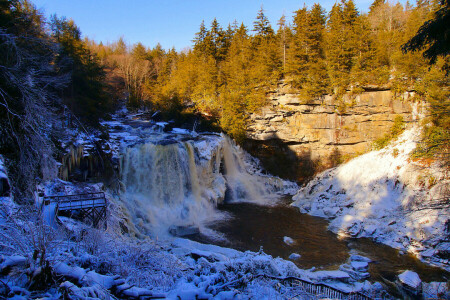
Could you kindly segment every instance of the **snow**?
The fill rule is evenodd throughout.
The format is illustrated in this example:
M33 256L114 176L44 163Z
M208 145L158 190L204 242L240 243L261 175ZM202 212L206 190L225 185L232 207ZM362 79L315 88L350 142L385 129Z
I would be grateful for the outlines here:
M122 207L118 197L106 191L108 202L108 230L97 230L73 219L61 217L62 227L54 221L54 203L45 206L43 216L48 226L43 226L36 222L37 217L23 215L11 206L10 213L0 224L5 235L9 234L18 241L11 249L0 248L2 255L0 262L3 273L0 277L12 292L8 296L16 299L29 298L30 274L38 276L45 274L40 266L47 263L51 270L49 283L50 289L35 297L48 298L92 299L160 297L170 299L214 298L219 299L274 299L313 298L304 289L288 280L298 278L308 282L321 283L346 291L376 291L381 293L380 284L372 284L366 281L361 282L359 278L365 278L369 259L355 255L351 256L347 264L336 270L317 271L300 269L291 261L272 256L263 252L241 251L213 245L208 245L181 238L162 239L158 236L149 237L136 230L141 224L128 222L131 218L130 211ZM110 148L114 157L119 157L125 149L141 144L166 140L185 143L187 137L177 136L189 134L189 143L195 151L194 164L207 166L216 156L218 149L224 145L225 137L217 134L195 136L189 131L177 129L171 133L156 133L154 124L148 123L144 129L125 124L128 119L103 122L104 126L110 127ZM328 196L338 196L335 205L324 210L312 199L313 211L332 218L340 214L347 214L342 219L353 224L347 231L357 236L369 230L377 232L378 223L363 224L357 213L350 212L354 206L364 208L360 200L346 197L357 194L335 193L343 190L316 185L317 190L324 194L323 200ZM232 154L244 159L239 167L268 186L276 186L280 193L295 189L296 185L274 177L262 175L257 162L240 149ZM100 191L104 189L102 184L77 184L56 180L40 187L47 195L58 195ZM225 177L221 175L215 178L208 177L213 188L206 189L202 195L210 201L217 201L225 194L226 184ZM72 140L93 149L92 142L96 137L81 134ZM33 259L36 241L45 241L36 252L46 258ZM288 246L296 242L286 235L283 240ZM292 253L290 259L300 259L300 254ZM393 205L388 209L396 209L402 205ZM5 272L7 268L14 268L10 273ZM350 189L352 184L347 182L345 186ZM198 168L199 173L208 168ZM447 248L442 243L436 246ZM389 186L391 192L397 188ZM382 222L393 222L393 218ZM143 209L137 208L142 215ZM388 201L376 199L372 201Z
M352 268L358 271L364 271L368 269L368 264L367 262L353 261L351 263Z
M408 270L400 274L398 277L400 281L401 282L411 288L415 289L419 289L419 288L421 284L421 280L418 274L412 271Z
M3 270L10 267L15 266L22 265L26 264L27 260L26 257L21 256L17 255L12 255L14 256L2 256L1 259L0 270Z
M301 258L301 255L297 253L292 253L289 255L289 259L291 260L295 260L293 261L298 260Z
M181 134L189 134L192 132L186 129L177 128L173 128L172 131L172 133Z
M404 251L408 251L419 256L420 252L437 247L445 235L445 223L450 213L450 208L432 209L416 209L435 199L445 197L444 192L450 183L439 166L424 168L418 163L412 161L410 154L415 148L420 135L420 131L415 125L402 134L399 138L384 149L367 153L335 168L327 170L319 174L296 194L293 198L293 205L298 207L301 212L330 219L329 229L342 236L363 237L370 237L376 241ZM430 262L450 269L444 262L433 256ZM428 186L426 178L435 178L437 183L432 186ZM425 252L424 258L430 257L431 252Z

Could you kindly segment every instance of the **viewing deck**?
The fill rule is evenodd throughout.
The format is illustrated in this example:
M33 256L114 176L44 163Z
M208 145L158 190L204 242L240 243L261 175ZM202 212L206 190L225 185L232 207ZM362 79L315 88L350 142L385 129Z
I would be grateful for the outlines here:
M103 192L96 193L90 193L70 195L54 196L44 196L44 204L56 203L55 214L56 218L59 216L66 216L76 218L91 224L96 227L98 226L101 221L106 221L106 217L107 201Z

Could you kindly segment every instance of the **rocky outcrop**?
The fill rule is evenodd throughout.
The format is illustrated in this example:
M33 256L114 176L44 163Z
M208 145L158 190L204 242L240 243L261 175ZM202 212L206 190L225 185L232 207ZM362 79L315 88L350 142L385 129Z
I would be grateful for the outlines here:
M417 119L418 111L424 110L424 104L411 102L414 96L413 91L397 97L391 90L367 91L357 95L345 94L342 102L337 100L332 95L326 95L320 99L307 99L291 89L288 85L284 84L270 94L268 104L257 113L251 114L251 121L247 131L248 138L260 146L247 147L252 154L258 156L258 148L280 147L280 143L284 147L283 151L288 153L297 158L296 164L304 164L307 159L310 165L320 169L332 166L346 158L352 157L365 152L371 149L373 141L385 135L390 129L396 116L401 115L406 122L412 122ZM269 167L269 171L282 176L278 171ZM289 179L301 179L302 174L295 174L296 178ZM278 165L273 161L271 165ZM262 158L263 164L266 159Z

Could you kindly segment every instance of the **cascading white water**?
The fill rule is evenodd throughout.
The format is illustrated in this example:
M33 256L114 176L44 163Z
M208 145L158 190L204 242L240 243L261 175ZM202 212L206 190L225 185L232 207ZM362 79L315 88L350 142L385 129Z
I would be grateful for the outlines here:
M251 168L258 168L245 159L246 153L238 147L226 136L214 136L194 141L177 142L167 145L159 145L152 143L141 144L126 149L122 157L121 175L124 188L121 198L128 210L130 219L138 232L145 234L162 235L166 234L169 228L175 226L185 227L193 226L202 230L205 224L222 216L216 208L217 204L225 200L234 202L247 201L262 203L267 203L283 185L283 181L278 178L252 173Z

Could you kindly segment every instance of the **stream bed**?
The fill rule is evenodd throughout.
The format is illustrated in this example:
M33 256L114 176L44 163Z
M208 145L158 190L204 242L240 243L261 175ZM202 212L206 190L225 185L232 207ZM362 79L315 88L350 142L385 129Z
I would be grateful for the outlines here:
M314 268L318 270L335 270L348 259L351 254L358 254L370 258L373 262L369 264L370 280L384 282L388 284L396 279L396 276L406 270L412 270L419 274L420 278L426 282L437 281L442 282L450 279L450 274L444 270L426 264L409 254L402 254L397 250L388 246L374 242L367 238L341 238L327 229L328 221L322 218L300 213L297 208L290 205L285 199L273 206L263 206L250 203L229 203L220 205L218 209L229 214L229 218L210 225L209 228L224 235L227 240L215 240L200 234L191 235L187 237L198 242L208 243L244 251L248 250L259 251L262 246L264 252L273 256L288 259L292 253L297 253L302 256L294 262L300 268L305 269ZM284 237L289 237L295 241L290 245L284 242Z

